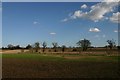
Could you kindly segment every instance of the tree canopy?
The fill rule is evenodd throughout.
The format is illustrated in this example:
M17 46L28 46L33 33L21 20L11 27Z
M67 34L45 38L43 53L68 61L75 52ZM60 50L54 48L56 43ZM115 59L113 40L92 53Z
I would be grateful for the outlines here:
M88 48L89 47L91 46L91 42L89 40L85 39L81 40L76 43L79 47L81 47L83 51L86 51Z

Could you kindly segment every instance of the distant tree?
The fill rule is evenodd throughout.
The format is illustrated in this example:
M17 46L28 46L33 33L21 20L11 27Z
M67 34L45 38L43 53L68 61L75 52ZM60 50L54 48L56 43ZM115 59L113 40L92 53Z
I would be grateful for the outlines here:
M56 42L54 42L52 43L54 51L56 52L58 50L56 50L58 46L58 43Z
M47 48L47 43L44 41L42 45L43 47L43 51L44 53L46 46Z
M81 40L76 43L79 47L81 47L83 51L85 51L89 48L87 47L90 47L91 43L89 40L85 39L83 40Z
M12 44L8 44L7 48L8 46L8 50L9 49L13 50L14 48L14 46Z
M31 49L32 47L29 43L26 47L26 49Z
M39 42L35 42L34 46L35 50L35 52L39 52L38 51L40 47L40 43Z
M13 47L16 49L21 49L20 45L17 45Z
M65 45L62 45L62 52L64 52L66 47Z
M111 49L114 49L112 48L116 46L115 41L116 40L111 39L113 40L107 40L108 45L109 43L108 47Z
M2 47L2 49L5 49L5 47Z

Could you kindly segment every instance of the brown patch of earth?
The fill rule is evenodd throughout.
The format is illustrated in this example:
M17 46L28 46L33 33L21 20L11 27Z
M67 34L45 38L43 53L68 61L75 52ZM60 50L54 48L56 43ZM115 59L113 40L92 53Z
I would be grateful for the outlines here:
M80 61L81 62L77 61L78 62L70 61L45 61L29 59L23 59L3 58L2 63L2 72L3 78L120 78L118 69L119 69L119 67L117 62L86 62L88 61L84 62Z

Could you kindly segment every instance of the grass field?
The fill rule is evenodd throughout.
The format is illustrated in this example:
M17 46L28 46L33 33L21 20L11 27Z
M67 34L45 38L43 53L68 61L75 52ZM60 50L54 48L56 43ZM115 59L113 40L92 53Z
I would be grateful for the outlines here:
M39 54L3 54L2 56L3 72L2 70L3 76L3 78L118 78L119 76L119 69L118 62L120 59L120 57L116 56L90 56L72 55L64 55L64 57L61 55L57 55Z

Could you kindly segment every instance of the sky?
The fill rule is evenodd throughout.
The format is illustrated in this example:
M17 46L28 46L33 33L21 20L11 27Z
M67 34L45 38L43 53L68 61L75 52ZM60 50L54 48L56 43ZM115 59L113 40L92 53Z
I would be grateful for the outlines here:
M119 32L118 28L118 24L120 24L118 17L120 14L118 10L118 4L115 2L3 2L2 5L2 46L6 46L9 44L24 46L28 44L33 44L36 42L40 42L42 45L42 42L46 41L48 45L48 46L52 46L51 42L56 42L60 45L59 46L63 45L70 46L76 46L76 43L80 40L85 39L83 38L89 39L93 46L104 46L108 43L105 41L113 39L116 40L116 44L118 44L118 32Z
M2 47L2 4L0 0L0 47Z
M104 0L2 0L2 2L99 2Z

